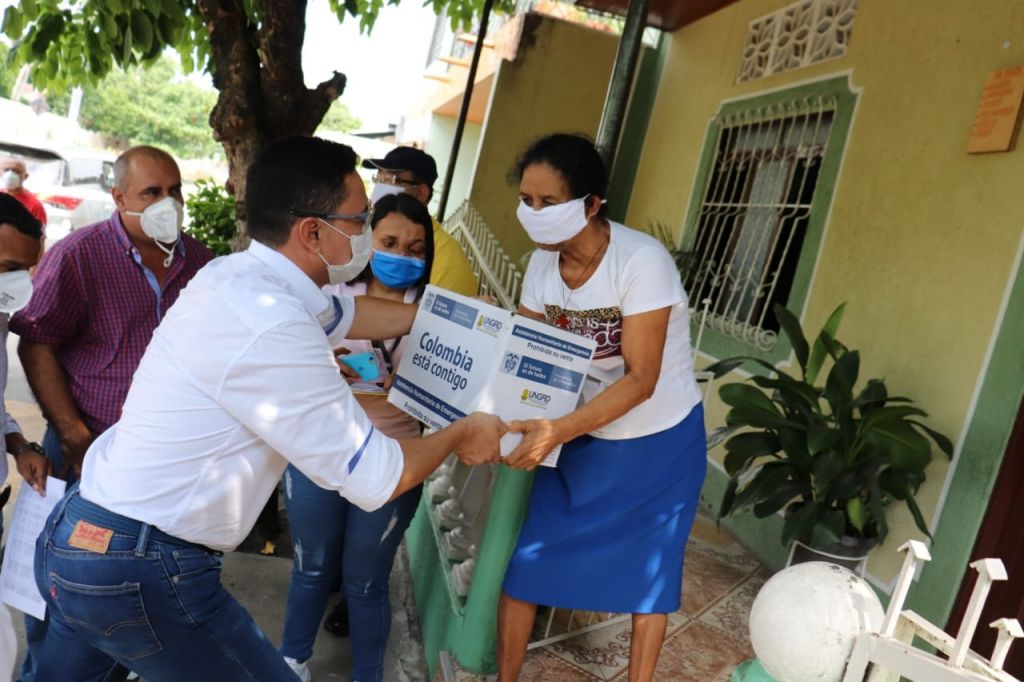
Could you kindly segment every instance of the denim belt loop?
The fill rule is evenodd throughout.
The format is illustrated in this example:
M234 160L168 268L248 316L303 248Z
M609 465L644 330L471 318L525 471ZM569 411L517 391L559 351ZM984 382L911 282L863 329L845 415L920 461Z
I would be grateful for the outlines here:
M142 522L138 536L138 541L134 552L135 556L141 558L145 556L146 548L148 543L150 532L152 525Z
M66 507L76 495L80 495L77 486L73 486L63 497L57 504L50 516L51 530L57 526L64 517Z

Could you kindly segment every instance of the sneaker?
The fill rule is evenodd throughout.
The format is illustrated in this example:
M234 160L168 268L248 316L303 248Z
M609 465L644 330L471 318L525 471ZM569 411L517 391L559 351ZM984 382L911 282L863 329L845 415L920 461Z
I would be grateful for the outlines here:
M300 662L295 659L287 657L284 657L284 661L297 676L301 682L311 682L311 675L307 661Z

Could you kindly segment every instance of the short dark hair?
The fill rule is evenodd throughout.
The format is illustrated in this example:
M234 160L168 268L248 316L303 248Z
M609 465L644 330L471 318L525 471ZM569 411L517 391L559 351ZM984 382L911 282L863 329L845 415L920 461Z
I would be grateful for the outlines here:
M0 193L0 224L10 224L21 233L39 240L42 236L42 225L20 201L10 194Z
M374 206L371 226L374 230L383 218L393 213L397 213L424 228L425 256L425 268L423 277L417 285L417 301L422 294L425 287L430 281L434 259L435 249L433 234L433 222L426 206L415 197L406 193L383 196ZM368 282L372 276L372 269L369 264L352 282Z
M573 199L591 196L603 199L607 198L608 182L608 172L594 142L585 135L570 133L555 133L541 138L530 144L517 160L509 176L509 182L518 183L527 167L537 164L547 164L556 170L565 180ZM596 214L603 217L607 213L608 205L603 203Z
M348 174L356 172L357 156L351 147L315 137L291 136L273 142L261 148L247 173L245 199L247 230L251 238L269 246L281 246L288 241L292 225L296 218L289 213L290 209L319 213L332 213L347 196L344 182Z
M520 182L526 168L534 164L544 163L552 167L564 178L574 199L590 195L606 198L608 178L603 159L591 140L582 134L556 133L541 138L532 143L517 160L510 179L516 183Z

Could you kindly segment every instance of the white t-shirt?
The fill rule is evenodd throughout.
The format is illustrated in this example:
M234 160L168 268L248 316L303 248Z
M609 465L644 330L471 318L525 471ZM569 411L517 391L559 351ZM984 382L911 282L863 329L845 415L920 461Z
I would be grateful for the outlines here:
M622 317L672 307L669 321L660 374L653 396L618 419L594 431L589 435L610 440L641 437L662 431L680 422L701 400L694 376L689 336L688 303L677 268L664 246L653 237L611 221L610 241L607 250L592 276L579 288L570 291L559 273L557 252L538 250L532 254L524 279L520 303L528 310L544 314L547 321L571 332L595 340L597 348L583 392L582 401L588 402L624 375L625 367L621 349Z

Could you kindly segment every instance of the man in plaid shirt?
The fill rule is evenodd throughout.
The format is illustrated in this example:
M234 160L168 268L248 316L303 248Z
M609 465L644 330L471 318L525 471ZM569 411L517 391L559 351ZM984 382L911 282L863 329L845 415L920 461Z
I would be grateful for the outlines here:
M33 279L34 291L30 304L11 319L10 330L21 337L18 350L28 381L48 423L42 446L55 474L74 480L80 472L84 454L94 439L118 420L135 371L155 329L186 284L213 256L209 249L180 230L183 212L181 175L173 157L158 148L142 146L129 149L118 158L114 165L115 185L111 193L117 208L108 220L77 230L53 245L43 257ZM32 648L46 634L44 625L30 617L25 618L30 651L21 673L24 680L33 679Z

